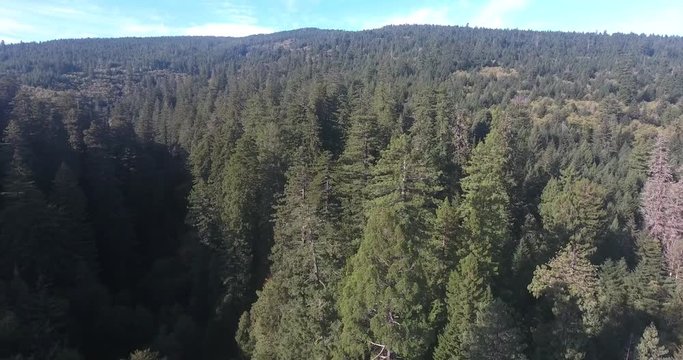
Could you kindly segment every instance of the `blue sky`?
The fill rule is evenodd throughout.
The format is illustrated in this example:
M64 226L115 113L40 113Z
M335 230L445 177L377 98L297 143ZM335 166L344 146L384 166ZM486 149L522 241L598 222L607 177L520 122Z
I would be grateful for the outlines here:
M679 0L439 0L431 1L409 0L359 0L337 1L313 0L167 0L163 1L141 0L0 0L0 39L8 43L49 40L63 38L141 36L194 35L241 36L307 27L353 30L369 29L391 24L420 24L465 25L495 28L509 28L592 32L597 31L655 34L683 35L683 1Z

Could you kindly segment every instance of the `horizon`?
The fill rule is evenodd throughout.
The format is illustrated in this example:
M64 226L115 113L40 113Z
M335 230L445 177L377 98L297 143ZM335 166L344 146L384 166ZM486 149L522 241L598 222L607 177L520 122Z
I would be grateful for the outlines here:
M353 30L312 27L306 27L282 30L268 33L259 33L240 36L220 35L190 35L184 34L162 35L140 36L118 36L84 37L58 38L45 40L10 42L5 42L2 38L0 41L7 45L38 44L59 41L88 40L106 40L129 39L152 39L175 38L214 38L237 39L272 35L307 30L339 32L349 32L353 33L357 32L374 31L380 30L391 27L407 27L411 26L422 27L441 27L445 28L449 27L454 28L480 30L511 31L549 33L576 34L610 36L617 35L678 38L683 38L683 35L655 34L617 32L597 31L589 32L585 31L561 30L542 30L515 28L494 28L465 25L413 24L390 24L375 28Z
M666 0L632 3L627 6L612 0L593 4L586 0L547 2L536 0L462 0L448 1L440 0L421 2L416 5L408 1L378 1L367 4L357 0L344 3L315 0L239 1L203 0L194 5L175 0L160 6L152 1L123 1L99 0L91 2L80 0L71 1L59 0L26 1L4 0L4 10L0 18L0 39L8 44L24 42L41 42L64 39L179 36L207 36L240 37L310 28L325 30L359 31L376 29L391 25L435 25L530 31L543 31L674 36L683 36L683 3Z

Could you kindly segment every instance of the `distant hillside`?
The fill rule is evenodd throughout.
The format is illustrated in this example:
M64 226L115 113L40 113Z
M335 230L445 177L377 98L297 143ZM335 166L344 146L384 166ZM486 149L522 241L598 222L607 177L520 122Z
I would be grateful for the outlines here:
M683 210L683 37L565 33L435 26L393 26L358 32L306 29L241 38L183 37L62 40L0 46L0 359L123 359L660 359L683 356Z
M128 74L157 70L163 70L206 77L227 66L245 72L262 70L268 63L270 71L288 72L305 64L325 73L335 72L356 74L365 71L364 75L373 78L381 74L417 81L443 81L457 71L468 71L490 66L501 66L518 69L522 78L529 80L537 77L553 76L572 82L592 80L608 72L614 73L623 62L632 62L638 75L638 85L658 85L664 75L680 71L683 38L616 34L612 35L508 30L495 30L459 27L427 26L390 26L382 29L354 32L306 29L243 38L187 37L57 40L40 43L5 45L0 52L0 71L13 74L21 74L23 80L31 84L50 87L66 86L70 82L64 77L70 74L92 75L96 72L121 71Z

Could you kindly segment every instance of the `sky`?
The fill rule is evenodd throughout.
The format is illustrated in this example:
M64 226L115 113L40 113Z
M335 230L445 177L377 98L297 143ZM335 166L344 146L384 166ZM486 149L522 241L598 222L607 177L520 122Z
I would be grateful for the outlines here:
M358 0L336 1L313 0L46 0L0 0L0 39L8 43L39 41L68 38L103 37L137 37L183 35L243 36L309 27L328 29L357 30L378 28L386 25L415 24L455 25L476 27L593 32L653 34L683 36L683 1L679 0L433 0Z

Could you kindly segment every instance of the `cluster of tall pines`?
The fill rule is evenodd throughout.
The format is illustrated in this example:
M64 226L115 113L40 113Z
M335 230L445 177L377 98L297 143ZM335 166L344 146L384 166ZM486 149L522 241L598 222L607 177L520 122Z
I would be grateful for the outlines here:
M0 46L0 359L111 360L240 359L621 359L636 360L683 359L683 242L683 39L677 37L566 33L428 26L394 26L360 33L309 29L243 38L186 37L64 40Z

